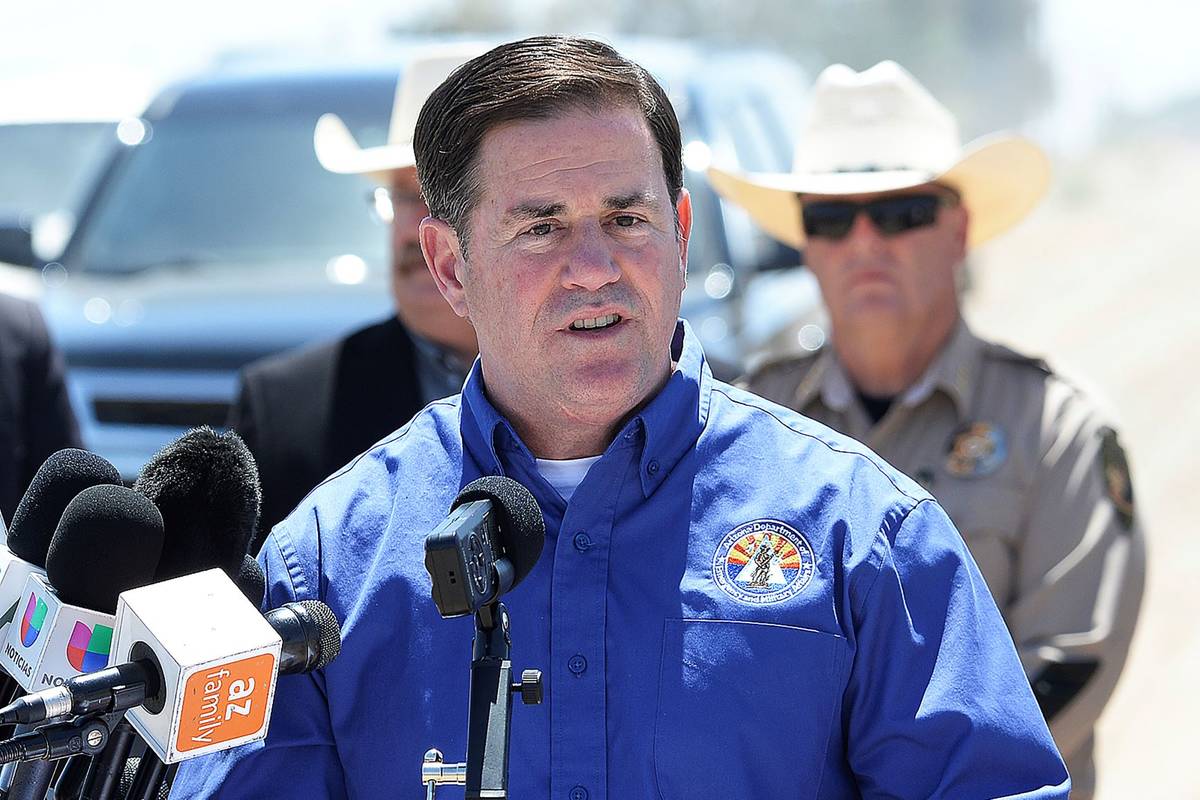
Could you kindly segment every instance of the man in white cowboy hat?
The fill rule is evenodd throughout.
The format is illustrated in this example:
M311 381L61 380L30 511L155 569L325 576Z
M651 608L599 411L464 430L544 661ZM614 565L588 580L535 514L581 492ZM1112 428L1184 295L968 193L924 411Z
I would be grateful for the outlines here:
M898 64L885 61L860 74L840 64L822 72L812 94L809 118L797 147L793 173L748 176L713 168L709 179L722 196L741 206L770 234L793 247L803 247L831 315L831 345L816 353L767 361L743 379L750 389L851 435L921 482L942 502L972 551L1009 627L1038 700L1071 772L1075 798L1092 796L1094 726L1123 668L1138 612L1144 580L1144 544L1134 509L1128 468L1116 434L1091 402L1041 362L975 336L962 318L957 284L967 250L1018 223L1048 187L1048 161L1035 144L1014 136L993 135L961 148L954 117Z
M398 84L386 145L362 149L339 118L329 113L319 120L314 133L314 145L319 163L332 172L364 175L377 185L375 203L392 230L390 287L396 315L337 340L254 362L243 370L238 400L232 411L230 425L242 435L258 462L263 491L260 536L264 534L318 483L366 448L403 424L428 402L458 392L478 349L473 328L446 305L426 267L418 240L418 226L428 212L419 190L411 141L417 116L427 95L459 65L483 50L479 45L459 44L426 49L408 61Z

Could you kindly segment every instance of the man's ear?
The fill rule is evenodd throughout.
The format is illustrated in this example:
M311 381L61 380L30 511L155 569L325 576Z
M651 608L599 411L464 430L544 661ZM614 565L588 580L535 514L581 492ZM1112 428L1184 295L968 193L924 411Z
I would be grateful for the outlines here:
M952 208L946 210L954 213L954 233L957 247L960 251L959 256L959 260L965 260L968 249L968 233L970 222L970 216L969 211L964 205L960 204Z
M680 263L686 284L688 247L692 225L692 206L689 191L685 188L681 188L679 196L676 202L677 233L679 238L680 256Z
M455 313L461 317L469 317L462 277L465 273L465 263L457 234L451 226L443 220L427 216L420 224L419 233L420 245L426 263L440 292Z

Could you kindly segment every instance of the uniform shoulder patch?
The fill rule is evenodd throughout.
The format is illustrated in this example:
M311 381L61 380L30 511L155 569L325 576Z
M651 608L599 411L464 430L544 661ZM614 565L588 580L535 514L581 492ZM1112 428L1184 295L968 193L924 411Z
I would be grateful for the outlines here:
M1106 427L1101 430L1101 469L1106 493L1111 501L1124 528L1128 530L1132 527L1134 512L1134 501L1132 483L1126 456L1124 450L1120 444L1115 430Z
M715 551L712 565L714 581L726 594L742 603L760 605L780 603L795 596L809 584L815 571L815 558L811 546L800 532L786 523L770 519L757 519L737 526L723 537Z

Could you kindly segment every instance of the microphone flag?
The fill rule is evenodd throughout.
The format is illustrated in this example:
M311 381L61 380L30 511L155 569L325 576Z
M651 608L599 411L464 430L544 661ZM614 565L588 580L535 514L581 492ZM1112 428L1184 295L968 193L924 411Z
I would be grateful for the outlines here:
M61 684L66 680L107 667L114 626L114 616L62 602L42 574L30 574L18 601L16 613L9 626L0 655L0 664L27 691L36 691Z
M162 675L160 695L125 713L127 719L155 753L166 764L264 739L268 728L282 644L280 635L221 569L212 569L124 592L119 596L112 653L115 664L149 658L157 663Z

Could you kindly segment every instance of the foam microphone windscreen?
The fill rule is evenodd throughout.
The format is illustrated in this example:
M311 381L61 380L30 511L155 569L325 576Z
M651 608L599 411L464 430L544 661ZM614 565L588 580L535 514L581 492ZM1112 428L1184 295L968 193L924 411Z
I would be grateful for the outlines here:
M261 607L265 597L266 587L265 575L261 567L253 557L248 554L243 557L242 564L234 580L238 587L252 604L257 608Z
M213 568L221 568L232 578L236 578L256 527L261 503L261 492L257 468L251 453L239 436L232 432L219 434L206 426L192 429L157 453L144 467L133 487L153 501L162 513L166 534L157 579L165 580Z
M472 482L462 489L451 506L452 510L465 503L478 500L490 500L497 517L499 536L499 546L514 568L514 587L533 570L542 552L545 538L545 525L540 507L528 489L512 479L500 476L484 476Z
M65 508L80 492L90 487L103 484L121 484L121 478L117 468L100 456L84 450L69 448L52 453L37 471L14 514L9 527L8 548L15 556L38 566L45 566L48 548Z
M111 615L115 613L118 595L126 590L153 583L164 540L163 520L157 508L148 498L124 486L98 485L83 490L67 506L51 540L46 557L47 578L63 602Z

